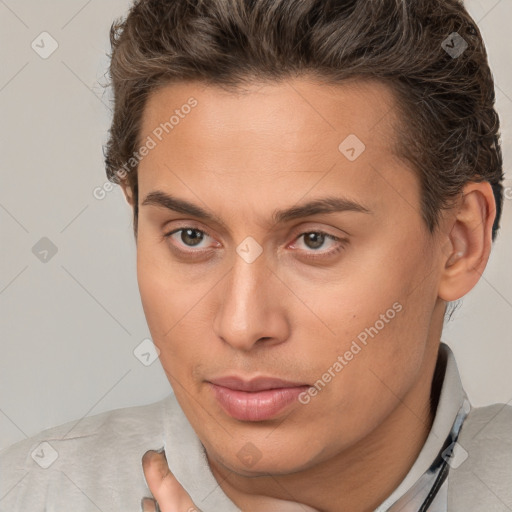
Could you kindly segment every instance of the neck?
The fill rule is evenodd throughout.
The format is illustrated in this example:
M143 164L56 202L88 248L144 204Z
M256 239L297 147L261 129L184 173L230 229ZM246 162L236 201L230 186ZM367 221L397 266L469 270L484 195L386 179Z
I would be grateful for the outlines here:
M382 423L360 442L332 458L304 471L286 475L249 478L232 472L212 458L208 457L212 472L226 494L241 510L250 510L256 512L284 512L295 510L306 511L310 509L325 512L372 512L392 493L405 477L417 458L431 429L437 406L439 387L439 375L434 379L439 338L436 344L431 344L416 384Z

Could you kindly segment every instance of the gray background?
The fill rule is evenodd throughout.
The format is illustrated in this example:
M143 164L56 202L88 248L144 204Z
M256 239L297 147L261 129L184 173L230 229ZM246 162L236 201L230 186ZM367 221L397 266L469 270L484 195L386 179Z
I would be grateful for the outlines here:
M113 19L126 13L130 0L51 0L0 0L0 52L1 184L0 191L1 255L0 298L2 338L0 365L0 449L45 428L115 408L149 403L163 398L171 390L158 361L146 367L133 352L149 334L141 306L136 279L136 260L130 210L117 186L101 200L94 198L93 189L106 183L102 152L110 122L110 91L99 84L106 84L109 46L108 32ZM510 0L468 0L467 6L483 32L496 82L497 107L501 117L504 156L507 181L502 228L483 277L446 326L442 339L454 350L465 388L474 406L512 401L512 274L510 270L512 239L512 175L508 170L512 161L512 86L510 26L512 4ZM46 60L32 48L33 40L39 53L51 49L50 36L39 36L46 30L59 46ZM41 253L48 245L50 240L58 252Z

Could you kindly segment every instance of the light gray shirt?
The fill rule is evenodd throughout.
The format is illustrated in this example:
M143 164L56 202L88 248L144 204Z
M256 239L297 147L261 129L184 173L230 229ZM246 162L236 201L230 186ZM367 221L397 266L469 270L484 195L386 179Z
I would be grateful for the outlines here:
M210 469L201 443L174 397L171 393L166 399L149 405L119 409L89 417L46 430L35 436L15 444L0 453L0 512L62 512L67 511L82 512L139 511L142 497L151 495L145 481L140 459L147 450L164 448L171 471L203 512L236 512L240 511L220 488ZM453 353L447 345L441 342L434 385L438 387L439 397L434 422L425 444L405 478L374 512L510 512L512 508L512 406L495 404L486 407L472 408L464 391ZM345 510L341 501L338 510Z

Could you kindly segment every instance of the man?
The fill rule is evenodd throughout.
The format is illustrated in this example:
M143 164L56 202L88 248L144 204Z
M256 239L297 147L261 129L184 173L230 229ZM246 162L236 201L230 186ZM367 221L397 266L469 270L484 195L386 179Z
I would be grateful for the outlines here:
M440 341L447 304L461 298L476 285L487 263L501 214L503 176L492 80L480 34L460 2L453 0L364 0L354 1L232 0L187 1L141 0L134 4L126 20L113 26L111 75L116 107L106 154L107 176L120 184L133 211L138 280L145 316L175 396L147 406L119 410L88 418L71 435L63 425L13 447L3 455L2 475L8 473L9 510L130 510L141 503L144 510L202 511L499 511L512 507L512 408L501 404L472 409L462 387L452 351ZM48 469L35 468L33 450L53 448L59 456Z

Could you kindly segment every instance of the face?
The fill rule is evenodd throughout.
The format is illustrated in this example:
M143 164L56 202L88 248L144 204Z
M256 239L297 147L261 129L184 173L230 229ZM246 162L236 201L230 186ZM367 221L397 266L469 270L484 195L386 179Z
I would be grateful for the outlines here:
M172 84L152 94L144 111L140 140L156 142L139 164L139 209L137 251L138 282L145 314L163 366L179 402L211 458L240 475L279 474L300 471L347 451L379 428L401 400L424 379L425 357L434 350L432 316L438 297L437 249L421 218L419 178L393 154L395 112L393 94L383 84L354 82L332 87L303 78L269 85L255 85L241 94L197 83ZM174 114L172 129L161 126Z

